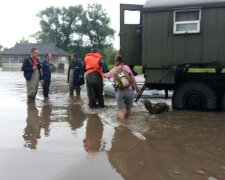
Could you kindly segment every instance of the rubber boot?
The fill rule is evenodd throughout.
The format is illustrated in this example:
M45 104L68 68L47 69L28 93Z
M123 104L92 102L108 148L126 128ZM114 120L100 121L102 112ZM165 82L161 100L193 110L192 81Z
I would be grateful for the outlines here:
M35 99L35 97L33 96L28 96L27 101L27 103L33 103Z
M79 96L80 96L80 89L76 89L76 95Z
M74 91L72 90L70 90L70 94L69 92L70 96L72 96L74 95Z

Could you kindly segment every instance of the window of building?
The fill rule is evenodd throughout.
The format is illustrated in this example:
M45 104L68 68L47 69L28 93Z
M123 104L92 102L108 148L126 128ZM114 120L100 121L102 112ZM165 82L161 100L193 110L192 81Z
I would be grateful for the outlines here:
M200 31L201 12L201 10L181 10L183 11L179 10L181 11L174 11L174 26L173 33L176 34L196 33L199 33Z
M23 63L24 58L22 57L18 57L18 63Z

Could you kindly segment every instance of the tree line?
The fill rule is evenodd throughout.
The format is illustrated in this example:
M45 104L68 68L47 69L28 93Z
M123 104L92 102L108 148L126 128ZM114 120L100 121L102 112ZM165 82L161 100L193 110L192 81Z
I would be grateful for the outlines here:
M40 24L41 30L32 35L36 40L38 42L44 43L55 42L59 48L63 49L69 53L78 53L82 58L93 47L97 48L105 55L105 59L107 59L107 63L112 64L114 57L117 52L112 46L111 42L114 38L115 31L110 26L110 19L101 4L89 4L85 10L82 5L71 6L67 8L64 7L60 8L51 6L39 12L37 15L40 19Z

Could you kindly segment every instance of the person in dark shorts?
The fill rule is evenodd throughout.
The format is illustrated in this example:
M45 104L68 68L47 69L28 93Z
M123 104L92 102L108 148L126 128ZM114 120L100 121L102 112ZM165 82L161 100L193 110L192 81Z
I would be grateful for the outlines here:
M103 74L105 78L109 78L113 77L115 81L115 75L118 70L118 69L123 68L129 75L132 81L130 85L124 88L116 88L116 98L118 109L118 115L117 113L118 119L123 120L127 117L131 115L132 113L131 109L133 105L134 91L134 87L136 90L138 94L140 92L133 74L129 66L124 64L124 60L122 56L120 55L118 55L115 60L115 67L107 73Z

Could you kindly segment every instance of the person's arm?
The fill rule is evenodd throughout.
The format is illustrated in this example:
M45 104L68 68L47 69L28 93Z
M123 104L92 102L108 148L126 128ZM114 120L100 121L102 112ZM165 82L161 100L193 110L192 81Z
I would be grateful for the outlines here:
M133 85L137 93L140 93L140 91L137 85L136 79L135 78L130 68L128 67L130 66L126 66L128 70L128 72L131 78L132 82Z
M85 61L82 61L83 65L83 71L86 72L86 65Z
M37 63L38 63L36 67L39 72L39 81L42 81L43 84L44 80L43 82L42 71L42 65L39 60L40 59L37 59Z
M41 72L40 70L41 74L41 79L43 83L45 78L43 77L45 77L46 65L44 61L41 63Z
M114 68L109 71L110 72L104 73L104 78L110 78L114 77L115 72L117 68L115 66Z
M102 77L106 78L110 78L113 77L113 73L112 75L111 71L108 72L103 74L105 75Z
M135 79L133 75L132 74L131 78L135 89L138 94L140 91L137 85L136 79Z
M67 79L67 83L69 83L69 79L71 66L71 62L68 69Z
M85 66L83 61L81 59L80 62L80 75L83 76L84 76L85 69L84 65Z
M25 72L33 72L33 68L29 61L29 59L25 58L23 62L21 70Z
M102 71L105 73L109 72L108 66L107 65L103 59L102 58L99 62L100 66L102 67Z

